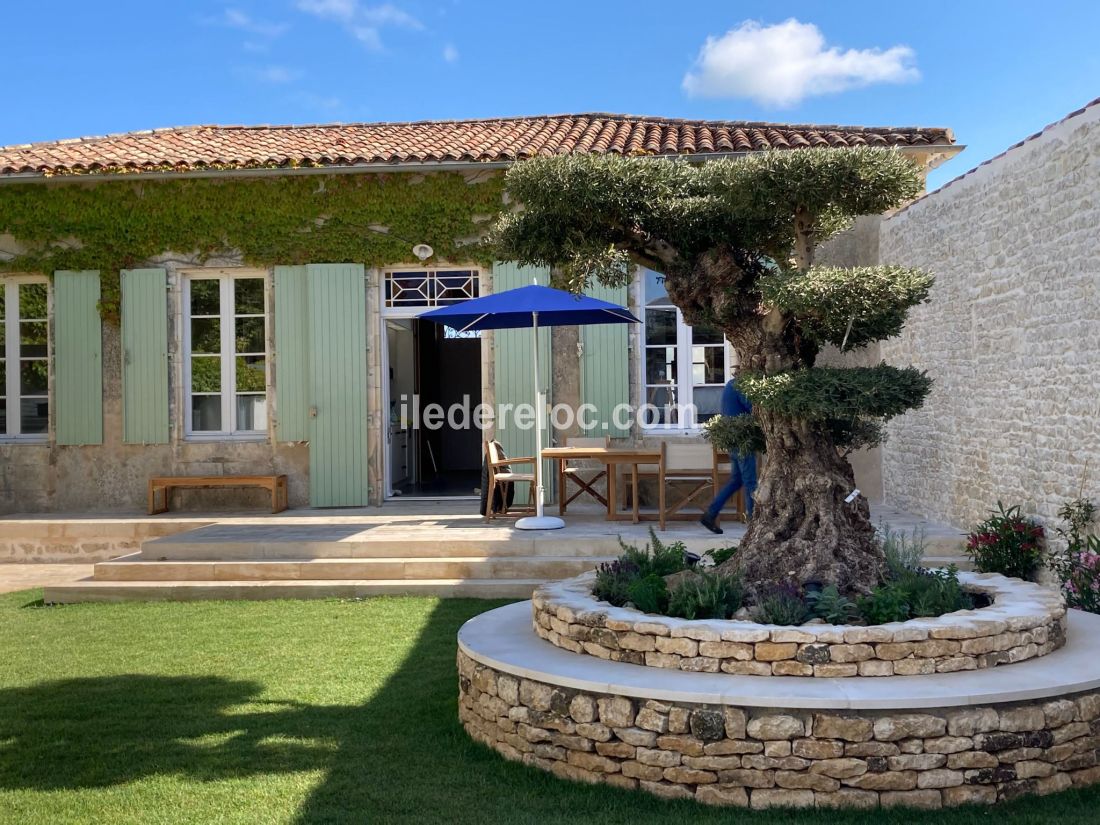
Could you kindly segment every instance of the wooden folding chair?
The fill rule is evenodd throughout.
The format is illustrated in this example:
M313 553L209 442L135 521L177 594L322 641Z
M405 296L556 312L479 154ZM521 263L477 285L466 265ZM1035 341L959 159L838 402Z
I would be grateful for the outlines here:
M586 493L607 508L608 504L607 498L593 487L597 482L607 477L607 466L602 464L598 467L570 466L565 458L559 461L559 481L558 486L559 514L564 515L568 505L582 495ZM610 436L602 437L572 437L566 439L566 447L591 448L606 448L610 446ZM569 481L579 488L569 495Z
M528 482L528 506L524 512L533 512L535 503L535 478L534 467L536 459L532 457L507 458L499 442L492 440L485 442L488 477L485 517L486 522L500 515L508 515L513 512L509 507L508 500L509 485L521 482ZM529 464L532 468L531 472L513 472L511 465ZM499 512L493 507L498 490L501 497L502 507Z
M681 491L674 495L667 491L664 515L666 519L679 520L694 520L700 517L700 513L682 512L685 507L696 506L702 514L719 490L719 478L715 452L709 443L689 443L670 441L661 443L664 461L663 484L668 485L672 482L679 482L688 487L686 491Z

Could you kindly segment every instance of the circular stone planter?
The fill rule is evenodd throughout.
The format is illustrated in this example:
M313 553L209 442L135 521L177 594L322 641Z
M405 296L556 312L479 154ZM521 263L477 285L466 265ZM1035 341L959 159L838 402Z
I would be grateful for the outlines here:
M1005 800L1100 782L1100 617L1071 611L1069 644L1049 656L1012 666L1010 678L991 670L950 673L933 679L899 676L887 679L808 679L777 676L765 678L651 668L576 654L539 641L527 620L529 604L517 603L474 617L459 632L460 719L470 735L504 755L569 779L610 784L672 798L692 798L708 804L743 806L862 807L901 805L930 808Z
M539 637L564 650L608 660L674 670L756 676L847 677L913 676L978 670L1044 656L1065 645L1065 605L1062 596L1039 585L994 574L960 573L959 578L967 591L984 594L993 601L989 607L959 611L942 616L874 626L846 626L815 624L791 627L732 620L686 620L615 607L597 600L591 592L596 573L590 573L539 587L532 596L533 626Z

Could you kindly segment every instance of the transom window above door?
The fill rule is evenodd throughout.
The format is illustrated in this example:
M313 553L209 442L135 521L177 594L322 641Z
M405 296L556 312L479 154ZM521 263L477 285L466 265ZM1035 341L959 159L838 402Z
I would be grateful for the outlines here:
M642 270L644 314L643 404L647 405L643 422L646 427L673 429L689 429L697 427L720 412L722 392L735 360L732 348L718 329L686 324L679 309L672 304L664 286L664 276L650 270Z
M44 279L0 278L0 440L43 441L47 438L49 410L48 375L48 285Z
M265 280L264 275L222 274L208 276L202 274L188 276L184 282L184 330L186 409L186 433L191 436L231 437L264 435L267 430L267 368Z
M432 269L428 270L387 270L384 274L384 299L386 308L419 307L429 308L450 305L479 296L479 271L469 269Z

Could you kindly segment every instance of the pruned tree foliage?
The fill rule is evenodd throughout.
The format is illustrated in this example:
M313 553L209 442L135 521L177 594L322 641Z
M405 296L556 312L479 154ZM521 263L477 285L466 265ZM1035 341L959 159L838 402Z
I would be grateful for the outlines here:
M852 350L899 333L910 308L927 299L933 278L920 270L896 266L845 268L815 265L816 248L861 215L882 213L918 195L923 187L918 168L896 150L872 148L773 151L698 165L678 161L586 155L538 158L513 166L505 184L517 208L498 221L491 240L501 258L554 267L560 281L579 292L595 281L609 285L627 283L636 263L663 273L668 294L690 323L720 327L737 350L745 373L740 384L755 405L751 419L710 424L710 438L736 451L767 449L768 459L757 493L755 517L734 561L751 584L795 576L838 584L843 589L869 589L880 577L882 566L865 501L844 502L854 485L846 451L880 443L886 420L922 404L931 382L921 371L881 365L861 368L819 367L814 364L823 345Z

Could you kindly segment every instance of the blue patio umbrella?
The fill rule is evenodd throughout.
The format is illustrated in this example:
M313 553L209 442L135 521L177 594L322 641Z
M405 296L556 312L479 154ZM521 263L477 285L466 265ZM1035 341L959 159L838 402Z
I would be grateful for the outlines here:
M515 526L521 529L556 529L564 526L562 519L544 515L542 467L542 433L545 410L542 391L538 386L539 366L538 327L624 323L639 323L638 319L625 308L593 298L535 284L468 300L422 313L420 318L448 326L460 332L501 329L531 328L534 339L532 350L536 389L535 396L537 446L535 467L536 487L536 516L520 519Z

